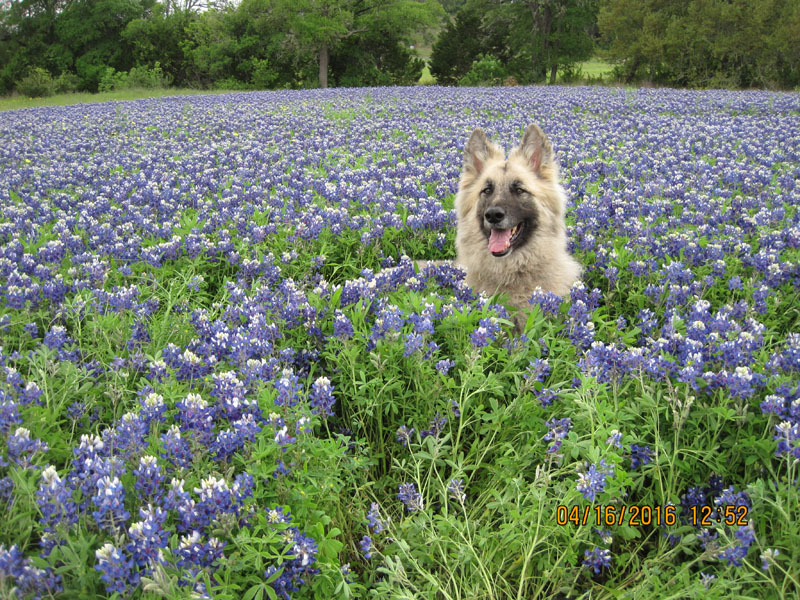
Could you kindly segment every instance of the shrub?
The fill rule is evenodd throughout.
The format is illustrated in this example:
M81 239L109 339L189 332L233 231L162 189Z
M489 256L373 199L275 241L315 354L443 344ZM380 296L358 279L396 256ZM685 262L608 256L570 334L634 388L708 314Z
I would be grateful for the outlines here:
M574 83L584 80L585 78L584 74L580 65L570 64L563 67L560 72L560 82L565 84Z
M500 85L507 78L508 74L505 68L497 57L480 54L478 59L473 62L469 72L462 78L458 81L460 86L491 86Z
M216 81L212 84L214 89L223 90L244 91L251 90L251 86L233 77L227 77Z
M279 77L279 73L271 66L270 61L263 59L253 59L253 70L251 80L253 88L258 89L272 89Z
M45 97L53 95L54 91L54 82L52 77L48 71L40 67L33 67L25 77L18 82L16 87L18 92L23 95L29 97Z
M58 94L69 93L77 91L80 86L80 79L76 74L65 71L53 80L54 92Z
M104 92L115 90L119 90L137 88L144 88L148 89L169 87L172 82L172 76L164 73L158 60L153 67L149 68L145 66L134 67L128 72L118 72L111 67L106 68L98 87L99 91Z
M153 67L149 69L145 66L134 67L128 72L124 87L131 88L165 88L170 86L173 80L172 76L164 73L159 63L157 60Z

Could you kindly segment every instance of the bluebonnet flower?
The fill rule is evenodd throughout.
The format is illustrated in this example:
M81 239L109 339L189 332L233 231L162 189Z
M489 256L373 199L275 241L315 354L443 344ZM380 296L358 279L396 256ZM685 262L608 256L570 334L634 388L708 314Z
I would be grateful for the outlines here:
M621 443L622 433L617 430L612 430L609 437L606 441L606 444L618 448L622 447Z
M202 443L209 443L213 438L214 416L216 411L199 394L193 393L189 393L186 398L177 402L176 407L179 412L175 415L180 424L181 431L193 431L197 440Z
M726 561L729 566L742 566L742 562L749 550L749 548L755 540L755 536L752 528L750 524L739 527L734 534L735 540L732 545L719 552L717 557Z
M0 479L0 508L8 510L12 508L13 493L14 485L13 481L10 477L6 476L1 478Z
M132 472L135 478L134 488L146 498L157 500L163 493L161 487L165 478L160 467L157 463L156 458L152 456L144 456L140 458L138 468Z
M280 377L273 382L278 394L275 400L276 406L294 406L298 401L298 395L303 386L298 381L298 377L290 368L284 368Z
M550 373L550 367L548 359L537 358L529 362L529 366L524 375L525 382L529 385L536 383L543 383Z
M291 523L292 518L289 512L284 510L284 507L277 506L267 511L267 521L272 524L285 523Z
M321 414L324 416L333 416L333 406L335 403L335 399L333 395L333 388L330 381L327 377L319 377L314 382L309 393L309 404L314 414Z
M128 528L128 536L130 540L127 549L135 564L140 567L147 567L147 572L156 565L164 562L162 555L162 550L167 547L169 538L169 531L163 528L167 517L167 512L157 506L148 505L138 510L141 520L134 523Z
M399 492L397 496L405 505L409 512L411 513L423 510L424 504L421 494L417 491L414 483L405 483L399 485Z
M133 559L110 543L106 544L95 552L97 560L95 569L101 573L101 579L105 584L106 591L110 594L117 593L123 595L128 593L138 582L138 576L134 571Z
M31 439L29 430L23 427L18 427L15 431L13 435L9 436L7 443L8 447L8 458L15 463L24 468L32 467L32 458L35 453L42 452L47 452L49 446L44 442L37 439Z
M479 348L487 346L496 339L496 337L500 330L500 326L493 317L479 319L479 325L470 335L470 340L473 345Z
M368 527L375 533L380 533L387 527L387 521L382 518L380 514L380 508L378 503L373 502L368 513L367 512Z
M544 424L548 427L548 432L544 435L544 440L553 442L547 449L547 453L554 453L558 451L562 445L562 441L568 434L572 424L570 418L566 417L561 419L551 419Z
M409 428L403 425L398 428L397 433L397 439L403 446L408 447L411 441L411 436L414 432L414 428Z
M218 432L216 437L209 447L209 450L215 460L220 461L226 461L244 446L244 441L237 431L231 430L223 430Z
M460 407L458 403L455 399L451 399L450 403L451 413L452 411L454 417L456 418L460 418L461 414Z
M594 549L585 551L583 565L593 570L595 574L599 574L602 567L606 567L607 568L611 566L611 555L609 550L596 547Z
M223 555L223 550L226 544L215 537L210 537L207 541L203 542L201 533L196 530L180 538L178 546L175 550L175 554L178 558L177 565L180 567L197 567L201 568L213 566Z
M161 457L166 459L174 466L180 468L186 468L191 464L193 457L190 444L188 440L182 438L180 430L178 426L173 424L166 433L161 435L162 446L164 450L161 454Z
M716 578L716 575L708 574L701 572L700 575L701 582L706 590L708 590L713 582Z
M779 555L779 551L776 549L766 549L760 556L762 563L761 569L768 570L771 564L775 564L775 557Z
M438 411L433 419L429 423L429 429L421 431L420 434L421 439L431 436L437 439L447 423L447 417L442 416Z
M543 408L545 408L553 404L553 403L558 397L558 392L552 388L546 387L538 391L535 395L539 400Z
M363 555L366 560L370 560L372 556L372 548L373 550L372 539L368 536L364 536L360 543L360 547L362 551Z
M533 293L529 301L533 305L538 305L544 313L553 315L557 314L563 301L561 297L552 292L546 291L548 292L543 291L538 287Z
M596 528L594 530L605 544L610 545L613 541L613 537L611 532L607 530L603 530Z
M354 334L354 329L351 321L343 312L338 309L334 311L334 331L333 333L334 337L342 339L350 339Z
M92 500L97 510L91 513L100 528L112 534L117 533L131 516L125 509L124 502L124 488L118 477L110 477L106 475L97 480L97 491Z
M450 370L456 365L455 361L448 359L442 359L436 363L435 368L443 375L447 375Z
M651 461L653 453L648 445L640 446L636 444L631 444L630 448L631 452L631 465L632 469L637 469L641 466L649 464Z
M140 418L144 421L145 427L149 427L152 421L159 421L163 422L166 409L163 396L151 391L145 395L140 396L140 403L141 407L140 414Z
M449 496L462 504L466 501L466 495L464 491L464 484L463 479L457 479L453 478L448 482L447 489Z
M47 532L54 532L59 524L64 524L68 527L78 522L78 513L76 504L72 498L72 490L59 476L53 466L48 466L42 471L41 480L36 496L36 500L42 515L41 522Z
M577 490L582 493L587 500L594 501L599 493L604 492L607 477L614 476L614 466L606 463L602 458L597 465L590 465L586 464L584 470L579 471L578 482L576 486Z
M289 553L294 557L284 561L282 566L283 572L270 583L273 589L286 600L290 600L290 594L299 590L302 585L306 584L309 578L320 571L315 566L318 549L316 541L312 538L304 535L295 527L290 527L284 533L284 537L289 547ZM269 579L278 572L278 568L272 565L265 572L265 578Z

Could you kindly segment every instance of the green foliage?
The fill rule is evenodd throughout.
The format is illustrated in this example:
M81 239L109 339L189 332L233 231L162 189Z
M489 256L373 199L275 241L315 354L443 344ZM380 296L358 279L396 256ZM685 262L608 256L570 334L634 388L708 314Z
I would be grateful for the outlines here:
M696 87L791 87L800 85L800 5L790 0L763 0L756 2L741 0L688 0L667 4L654 1L608 0L603 5L598 17L598 25L608 57L619 62L618 75L625 82L644 80L670 85Z
M61 94L71 93L79 90L80 84L80 79L73 73L65 71L61 73L58 77L54 79L54 93Z
M492 55L501 63L506 73L522 83L544 81L549 73L550 83L554 83L557 71L589 58L594 50L592 34L597 9L595 0L526 0L525 2L493 4L474 2L468 4L442 32L434 45L430 69L440 83L450 85L461 82L480 55ZM466 79L468 86L486 81L472 75Z
M458 81L460 86L491 86L500 85L508 75L507 71L500 61L495 56L481 54L473 63L468 73Z
M172 81L172 76L164 74L159 62L157 61L151 69L144 66L132 68L129 72L116 72L113 68L108 67L100 81L99 86L99 92L105 92L116 90L132 89L136 88L152 89L169 87Z
M337 85L346 87L401 85L412 85L420 78L424 64L422 60L415 57L394 31L388 30L366 32L358 36L353 36L343 41L332 53L330 63L330 70Z
M35 67L22 79L18 82L16 87L18 92L24 96L33 97L44 97L53 95L55 92L55 83L52 77L48 71L40 67Z
M440 34L433 46L429 69L440 85L456 85L469 71L473 63L482 51L486 51L484 39L480 28L482 20L478 12L471 9L462 9Z

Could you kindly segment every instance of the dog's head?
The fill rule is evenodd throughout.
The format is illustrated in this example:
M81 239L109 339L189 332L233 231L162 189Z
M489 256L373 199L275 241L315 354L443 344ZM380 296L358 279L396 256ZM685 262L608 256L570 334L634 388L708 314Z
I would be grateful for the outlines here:
M564 193L558 181L558 168L555 162L552 148L543 131L532 123L525 131L520 145L511 151L507 160L503 150L489 141L480 129L474 130L465 148L463 172L460 181L457 208L460 223L473 218L487 240L487 249L494 257L502 257L522 248L541 232L553 232L563 225Z

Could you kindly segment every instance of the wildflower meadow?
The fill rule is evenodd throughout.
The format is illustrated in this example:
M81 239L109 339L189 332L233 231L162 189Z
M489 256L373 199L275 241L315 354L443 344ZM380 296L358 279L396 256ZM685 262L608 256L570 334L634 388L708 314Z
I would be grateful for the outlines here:
M38 108L0 114L0 598L426 599L795 598L800 587L800 93L572 87L449 88L426 87L254 92ZM454 264L417 269L413 260L454 257L454 200L466 138L478 126L509 150L535 121L555 146L567 195L570 249L585 271L567 298L536 292L525 332L516 336L502 298L474 294Z

